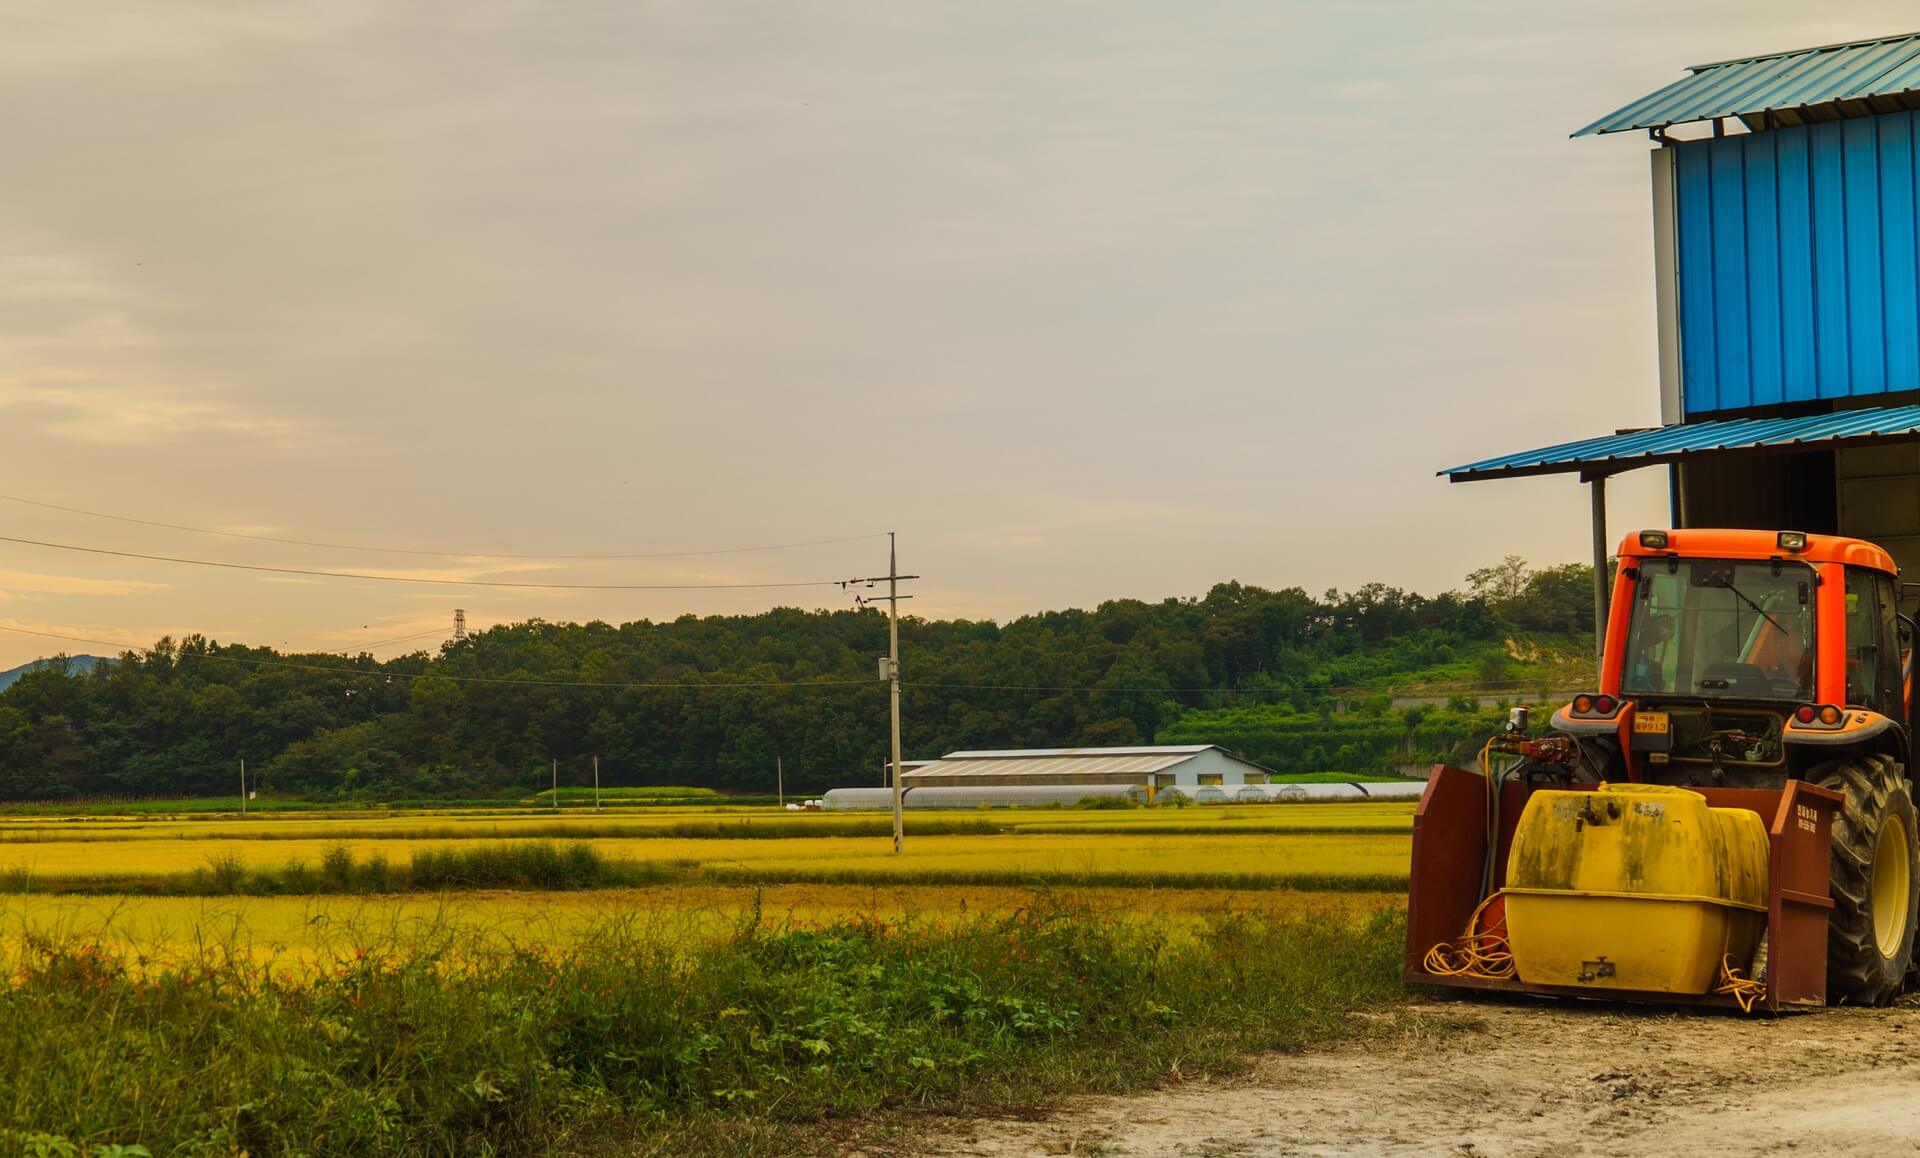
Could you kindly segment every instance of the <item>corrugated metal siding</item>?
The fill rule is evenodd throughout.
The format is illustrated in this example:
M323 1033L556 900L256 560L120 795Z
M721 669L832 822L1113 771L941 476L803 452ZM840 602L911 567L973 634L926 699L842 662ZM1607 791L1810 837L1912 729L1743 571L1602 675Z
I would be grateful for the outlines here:
M1578 441L1492 458L1438 472L1458 482L1481 478L1594 470L1611 471L1685 459L1688 455L1735 450L1757 450L1920 438L1920 406L1863 408L1801 418L1731 418L1687 423Z
M1737 116L1751 121L1765 115L1778 124L1796 124L1913 106L1920 84L1920 33L1693 66L1689 74L1577 131L1574 136L1642 129Z
M1900 113L1693 142L1676 146L1676 210L1682 370L1686 416L1787 403L1920 390L1920 251L1916 250L1916 187L1920 185L1920 113Z

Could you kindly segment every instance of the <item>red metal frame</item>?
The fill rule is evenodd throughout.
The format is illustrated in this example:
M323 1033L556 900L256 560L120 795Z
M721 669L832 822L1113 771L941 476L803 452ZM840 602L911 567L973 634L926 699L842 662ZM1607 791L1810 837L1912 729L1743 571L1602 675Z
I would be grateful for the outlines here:
M1738 1007L1734 997L1530 985L1518 980L1439 976L1426 972L1423 959L1434 945L1458 938L1479 901L1487 847L1489 804L1486 780L1477 773L1437 764L1415 813L1403 977L1411 983L1501 992L1533 993L1609 1000ZM1767 986L1758 1007L1774 1012L1789 1006L1824 1005L1828 915L1833 903L1828 895L1831 820L1843 801L1838 793L1805 782L1789 781L1783 789L1694 788L1713 807L1738 807L1757 812L1768 827L1770 845ZM1493 888L1503 887L1511 838L1531 789L1521 782L1503 783L1495 839ZM1595 788L1592 784L1554 784L1554 788L1578 790Z

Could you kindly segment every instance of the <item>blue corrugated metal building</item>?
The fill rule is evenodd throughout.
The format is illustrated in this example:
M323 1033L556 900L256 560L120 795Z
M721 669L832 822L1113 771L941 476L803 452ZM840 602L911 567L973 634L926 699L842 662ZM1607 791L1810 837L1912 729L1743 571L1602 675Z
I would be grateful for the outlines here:
M1686 76L1580 129L1574 136L1643 130L1650 138L1660 361L1661 428L1608 434L1472 463L1441 472L1455 481L1574 471L1593 485L1596 559L1605 558L1604 480L1624 470L1663 464L1671 471L1675 525L1785 528L1868 537L1888 548L1905 568L1920 567L1920 32L1697 65Z

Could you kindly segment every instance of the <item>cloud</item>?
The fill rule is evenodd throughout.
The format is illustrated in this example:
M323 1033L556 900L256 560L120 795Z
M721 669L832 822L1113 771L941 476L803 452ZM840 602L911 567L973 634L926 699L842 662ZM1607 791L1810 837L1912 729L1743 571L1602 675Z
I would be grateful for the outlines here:
M0 598L12 598L21 594L74 596L117 596L171 590L173 585L166 583L131 580L108 580L31 572L0 570Z
M243 438L283 448L314 440L313 433L238 400L233 391L208 379L211 369L173 370L158 319L166 304L134 289L80 252L19 252L34 240L14 233L0 233L0 245L17 251L0 259L0 412L36 435L75 443L114 446L165 443L205 434Z

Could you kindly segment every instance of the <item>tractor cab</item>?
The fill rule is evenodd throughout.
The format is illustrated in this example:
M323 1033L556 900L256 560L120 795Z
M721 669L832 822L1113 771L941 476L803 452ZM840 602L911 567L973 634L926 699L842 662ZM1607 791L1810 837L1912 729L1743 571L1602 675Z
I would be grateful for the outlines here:
M1599 693L1577 698L1554 717L1555 728L1591 741L1586 763L1594 777L1686 785L1769 787L1801 774L1843 749L1875 752L1902 759L1910 712L1904 670L1912 637L1896 608L1896 568L1883 550L1861 540L1787 532L1728 530L1639 531L1622 542Z

